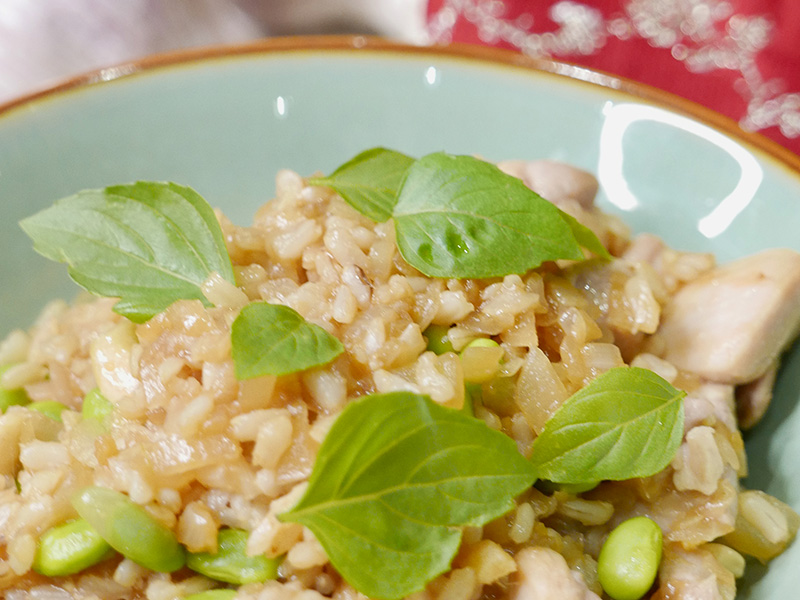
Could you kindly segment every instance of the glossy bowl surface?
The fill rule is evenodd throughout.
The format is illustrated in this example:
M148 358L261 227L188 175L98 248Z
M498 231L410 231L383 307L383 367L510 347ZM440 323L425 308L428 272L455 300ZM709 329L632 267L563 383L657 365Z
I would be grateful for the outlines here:
M367 147L385 146L418 156L435 150L481 155L490 159L546 157L566 161L599 174L601 206L624 217L634 230L655 232L679 249L714 251L722 261L777 245L800 249L800 159L763 138L741 132L734 123L703 108L649 88L562 63L535 61L504 51L461 46L438 49L408 47L361 37L276 39L241 47L203 50L150 58L138 63L102 70L0 108L0 238L3 247L0 334L28 325L50 297L70 297L76 293L63 268L35 255L16 221L80 189L138 180L170 180L191 186L238 223L246 224L257 207L272 196L276 170L289 167L305 175L317 170L326 172ZM771 413L747 438L751 471L748 486L763 488L800 510L800 347L786 355ZM766 568L753 566L739 597L755 600L796 597L800 588L800 542Z

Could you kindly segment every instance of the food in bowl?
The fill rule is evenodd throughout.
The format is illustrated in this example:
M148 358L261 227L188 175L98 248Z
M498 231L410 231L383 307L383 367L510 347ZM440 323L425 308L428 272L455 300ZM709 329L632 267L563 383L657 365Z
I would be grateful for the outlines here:
M733 598L748 555L766 562L787 548L800 524L799 515L778 499L738 484L747 467L739 424L755 424L767 408L779 356L800 325L800 254L777 249L717 267L711 255L674 251L647 233L631 239L625 225L592 205L598 184L589 173L548 161L499 163L437 153L416 160L394 151L373 148L324 177L279 172L276 197L259 209L251 227L236 227L188 187L146 182L81 192L22 222L40 254L67 263L73 279L91 292L71 305L55 300L28 331L13 331L1 346L3 488L0 492L1 586L7 598L335 598L463 599L482 598Z

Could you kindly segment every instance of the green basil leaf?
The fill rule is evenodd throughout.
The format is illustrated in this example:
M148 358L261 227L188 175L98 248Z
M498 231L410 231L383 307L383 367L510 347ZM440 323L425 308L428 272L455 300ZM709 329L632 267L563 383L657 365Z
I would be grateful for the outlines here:
M471 157L434 153L421 158L411 166L401 187L394 213L398 248L407 262L428 276L438 277L479 278L526 272L547 260L566 259L579 260L585 258L569 225L555 206L528 188L518 179L502 172L494 165Z
M684 426L683 399L685 394L651 371L633 367L620 367L609 370L595 379L568 399L547 422L532 446L531 461L538 477L558 483L573 484L605 480L621 480L652 475L664 469L672 460L681 442Z
M597 256L604 259L612 259L611 255L592 230L582 224L576 219L567 213L560 210L561 216L571 229L574 236L579 245L585 248L593 253Z
M220 227L210 206L194 190L171 183L140 182L97 190L87 190L58 201L51 207L21 221L20 225L33 241L35 250L50 259L68 264L71 279L96 295L121 298L113 310L135 322L143 322L179 299L199 299L208 305L200 286L213 271L233 283L234 275Z
M320 327L308 322L294 310L286 306L256 302L244 307L232 325L232 352L237 378L243 380L266 375L282 375L300 371L329 362L343 352L344 348L340 341Z
M337 169L329 176L308 179L310 185L323 185L333 188L345 201L362 214L377 222L384 222L390 218L397 198L397 191L408 168L414 161L414 159L396 151L380 148L374 148L361 153Z
M481 525L514 508L513 499L534 482L533 469L510 438L462 412L442 407L426 397L405 392L368 396L349 404L336 420L320 448L306 494L294 508L279 518L300 523L313 531L325 549L331 561L348 582L367 596L392 600L422 589L427 582L448 569L460 542L461 532L456 526Z

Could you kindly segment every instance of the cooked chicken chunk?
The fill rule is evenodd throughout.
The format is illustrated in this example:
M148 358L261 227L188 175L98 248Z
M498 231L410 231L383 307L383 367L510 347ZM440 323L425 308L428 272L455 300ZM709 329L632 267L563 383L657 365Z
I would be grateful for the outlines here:
M714 269L680 289L665 309L657 335L663 344L665 359L683 370L694 372L711 381L737 384L751 382L765 373L790 341L795 337L800 327L800 253L787 249L775 249L765 251Z
M749 429L758 423L765 413L771 400L779 364L775 363L760 377L754 381L736 388L736 404L739 423L742 429Z
M734 386L728 384L708 383L702 383L696 388L687 390L688 394L684 399L685 419L685 429L687 433L693 428L703 424L712 425L718 422L723 424L730 431L735 431L737 427L735 392Z
M547 200L559 206L567 200L576 201L582 209L587 210L591 209L598 190L598 183L594 176L587 172L563 163L547 160L526 161L522 160L508 160L496 164L499 168L508 174L519 178L531 189Z
M553 550L543 547L530 547L524 549L517 554L516 559L518 567L518 588L512 596L515 600L601 600L598 596L587 587L578 574L572 572L563 557Z
M660 256L665 251L666 246L662 239L654 234L646 233L642 233L635 237L630 243L623 256L624 259L632 263L643 262L654 265Z
M735 595L735 582L733 574L722 566L709 551L699 548L690 552L675 544L666 544L664 550L664 556L659 572L659 588L651 600L732 600Z

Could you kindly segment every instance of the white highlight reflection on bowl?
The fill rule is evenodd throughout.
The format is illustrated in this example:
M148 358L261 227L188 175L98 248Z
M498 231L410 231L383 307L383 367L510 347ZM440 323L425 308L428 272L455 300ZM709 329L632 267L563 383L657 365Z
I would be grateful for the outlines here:
M598 165L598 176L610 202L621 210L630 211L638 207L639 202L628 186L623 173L623 139L627 129L634 123L644 121L657 122L688 132L718 147L736 161L740 168L740 177L733 190L710 212L698 221L698 229L703 236L710 239L722 234L753 199L764 177L763 170L753 155L735 141L703 124L693 120L657 107L640 104L628 103L615 104L609 101L603 108L604 121L600 137L600 151Z

